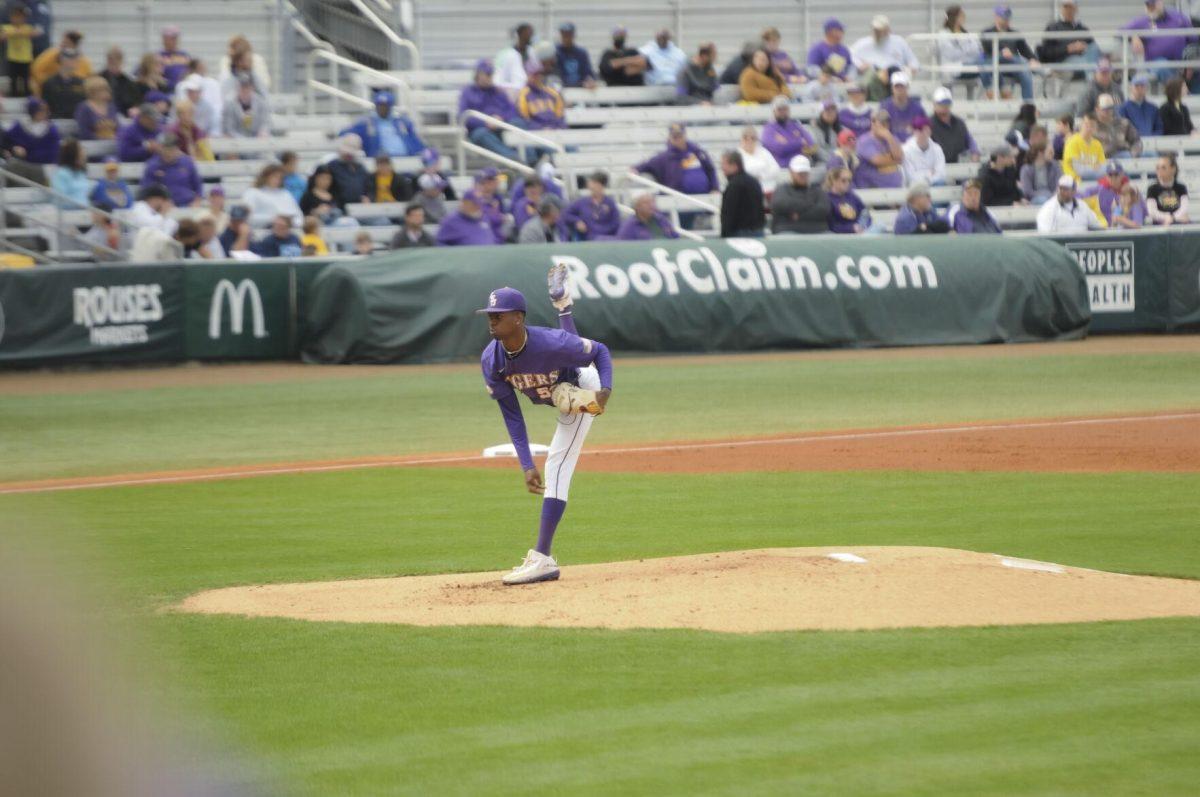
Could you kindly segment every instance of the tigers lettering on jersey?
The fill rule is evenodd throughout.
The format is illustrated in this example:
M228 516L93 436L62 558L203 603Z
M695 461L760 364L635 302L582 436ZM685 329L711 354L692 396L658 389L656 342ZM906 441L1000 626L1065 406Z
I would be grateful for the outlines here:
M526 390L539 387L556 385L561 371L555 370L548 374L534 373L520 373L507 375L504 380L509 382L516 390Z

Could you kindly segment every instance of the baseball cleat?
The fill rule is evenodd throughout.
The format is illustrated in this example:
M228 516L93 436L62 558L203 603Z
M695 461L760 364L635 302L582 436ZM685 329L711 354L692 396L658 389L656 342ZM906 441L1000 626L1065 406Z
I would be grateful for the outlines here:
M535 550L530 550L522 563L501 579L505 585L515 585L557 580L561 574L556 561L551 557L540 553Z
M570 278L568 268L563 263L557 263L551 267L548 276L548 290L551 301L555 308L561 312L571 307L573 303L570 294Z

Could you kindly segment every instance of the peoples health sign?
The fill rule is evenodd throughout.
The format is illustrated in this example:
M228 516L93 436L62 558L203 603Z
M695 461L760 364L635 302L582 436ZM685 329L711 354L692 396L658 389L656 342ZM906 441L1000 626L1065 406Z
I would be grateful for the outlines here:
M1135 311L1135 246L1133 241L1127 240L1111 241L1067 242L1066 247L1078 263L1085 276L1092 312L1130 313Z

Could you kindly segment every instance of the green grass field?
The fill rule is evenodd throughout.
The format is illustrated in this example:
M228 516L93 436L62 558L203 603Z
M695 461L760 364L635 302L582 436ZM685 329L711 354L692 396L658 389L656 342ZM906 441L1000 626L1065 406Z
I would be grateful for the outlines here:
M383 469L0 497L0 513L11 535L24 530L69 571L90 571L110 592L96 610L135 627L160 669L165 704L183 703L265 764L267 782L300 794L470 794L551 790L572 794L1194 794L1200 770L1200 619L970 629L740 635L693 632L367 626L189 616L159 611L197 590L239 584L498 569L513 565L531 541L538 505L513 472L490 470ZM1200 474L846 473L750 473L684 476L582 472L555 548L566 564L774 546L841 545L934 545L1002 553L1107 570L1200 578ZM503 438L501 422L467 369L396 374L263 385L0 397L3 480L237 463L480 448ZM596 423L598 442L707 438L813 429L1196 408L1200 394L1200 354L980 358L724 361L718 370L694 363L620 368L611 413ZM704 394L703 409L685 415L666 403L678 390ZM549 417L527 413L535 432Z

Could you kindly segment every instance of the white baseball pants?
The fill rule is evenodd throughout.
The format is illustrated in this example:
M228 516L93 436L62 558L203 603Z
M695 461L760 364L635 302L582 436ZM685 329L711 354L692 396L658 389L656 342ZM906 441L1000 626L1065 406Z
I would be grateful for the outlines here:
M557 427L550 444L545 466L545 497L567 501L570 485L581 451L594 417L588 413L576 414L560 414L557 420ZM592 365L579 370L579 386L584 389L599 390L601 386L597 370Z

